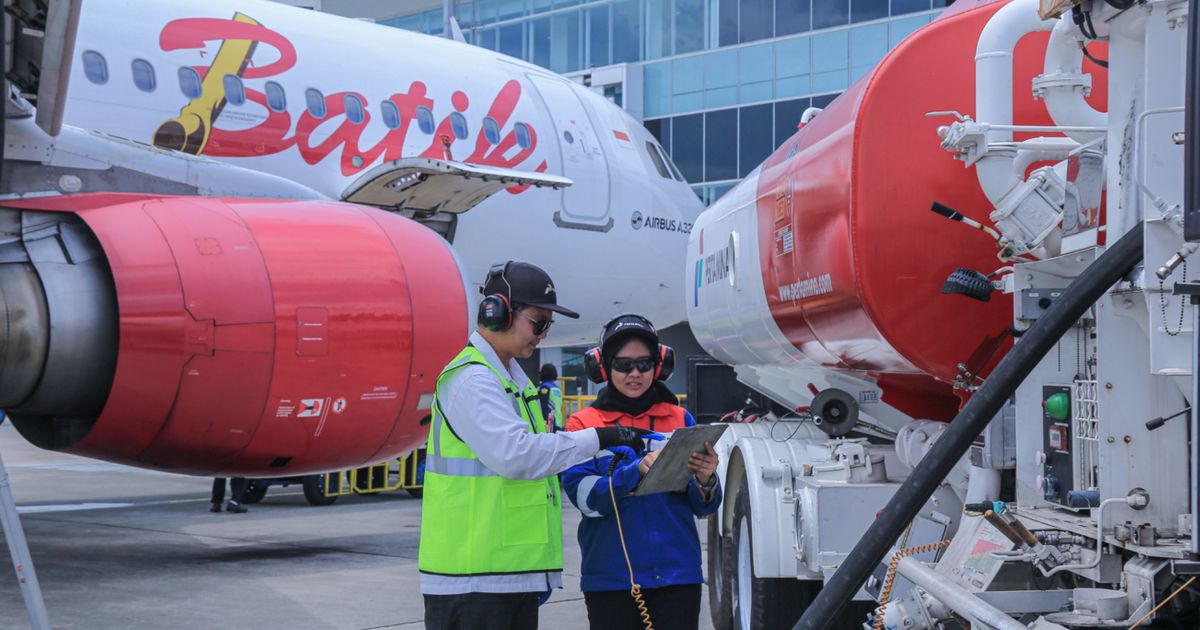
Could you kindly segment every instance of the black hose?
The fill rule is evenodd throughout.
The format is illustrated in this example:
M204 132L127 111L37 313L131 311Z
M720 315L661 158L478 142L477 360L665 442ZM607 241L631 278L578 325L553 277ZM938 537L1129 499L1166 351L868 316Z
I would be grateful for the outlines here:
M1143 224L1139 222L1101 255L1052 305L1020 339L917 465L795 625L793 630L825 630L850 600L947 475L1028 374L1090 307L1143 258Z

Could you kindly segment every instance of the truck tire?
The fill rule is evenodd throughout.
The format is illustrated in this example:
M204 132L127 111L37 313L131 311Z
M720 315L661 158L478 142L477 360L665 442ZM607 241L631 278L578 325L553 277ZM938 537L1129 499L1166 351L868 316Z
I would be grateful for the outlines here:
M783 578L758 578L753 575L752 552L751 510L748 489L743 486L735 500L734 521L730 558L732 567L730 583L732 627L736 630L789 630L822 586L820 582Z
M731 596L732 573L734 565L732 537L728 533L723 536L719 533L719 524L720 514L715 514L708 517L707 553L708 583L710 614L714 630L732 630L732 607Z
M309 475L303 478L303 490L305 498L310 505L315 506L324 506L331 505L337 500L338 496L325 496L325 474Z
M250 481L248 488L244 494L241 502L244 504L257 504L264 498L269 486L266 484L255 481Z

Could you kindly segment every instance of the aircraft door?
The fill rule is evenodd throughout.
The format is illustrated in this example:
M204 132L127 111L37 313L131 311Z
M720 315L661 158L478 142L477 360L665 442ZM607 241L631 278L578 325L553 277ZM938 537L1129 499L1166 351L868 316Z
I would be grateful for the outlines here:
M559 226L591 230L608 231L613 225L610 210L609 170L607 160L588 110L576 92L574 86L560 79L530 74L529 78L538 90L555 125L554 145L558 147L562 165L562 175L575 182L561 192L562 209L553 216Z

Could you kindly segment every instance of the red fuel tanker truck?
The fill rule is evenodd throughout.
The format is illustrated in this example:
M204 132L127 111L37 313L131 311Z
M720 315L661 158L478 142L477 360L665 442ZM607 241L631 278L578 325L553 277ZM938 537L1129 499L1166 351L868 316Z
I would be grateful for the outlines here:
M687 263L689 324L703 347L770 403L728 412L737 421L719 442L727 501L709 524L708 559L711 612L715 628L943 628L1198 627L1197 598L1188 576L1199 571L1193 534L1197 460L1189 444L1193 390L1195 267L1187 276L1195 196L1184 199L1192 116L1185 107L1196 9L1185 0L959 2L906 39L824 110L808 110L796 134L698 219L690 236Z

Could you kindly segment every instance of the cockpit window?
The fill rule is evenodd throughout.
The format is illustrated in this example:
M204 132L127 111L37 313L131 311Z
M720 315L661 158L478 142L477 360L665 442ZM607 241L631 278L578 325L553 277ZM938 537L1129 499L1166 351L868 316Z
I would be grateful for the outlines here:
M361 124L365 118L365 107L363 102L356 94L345 94L343 101L346 118L353 124Z
M320 91L314 88L308 88L305 93L306 108L311 115L316 118L324 118L326 114L325 98Z
M184 66L179 69L178 74L181 92L189 99L194 99L199 97L202 92L202 82L198 72L193 68L189 66Z
M149 62L143 59L134 59L131 65L133 81L136 87L143 92L153 92L156 87L156 79L153 67Z
M458 112L453 112L450 117L452 130L456 138L461 139L466 139L469 135L469 128L465 116Z
M671 159L661 147L656 145L664 161L677 181L687 183L685 178Z
M489 143L494 145L500 143L500 129L496 120L489 116L490 117L485 117L482 124L485 136Z
M645 144L649 156L660 176L667 179L672 179L672 176L669 170L666 166L657 148L653 142L647 141Z
M284 112L286 109L286 95L283 87L278 82L270 81L265 84L265 94L268 107L273 111L278 112Z
M419 106L416 110L418 125L421 131L426 134L433 134L435 126L432 111L427 107L423 106Z
M514 126L514 130L518 146L522 149L528 149L532 143L532 134L530 128L524 123L517 123Z
M108 72L106 60L103 55L95 51L90 50L84 52L82 56L85 74L89 81L100 86L108 81Z
M380 107L383 121L385 125L388 129L397 129L400 125L400 118L397 106L393 102L386 100L381 103Z
M245 93L243 84L241 80L237 75L231 74L225 74L222 80L226 99L228 103L235 106L242 105L245 101Z

